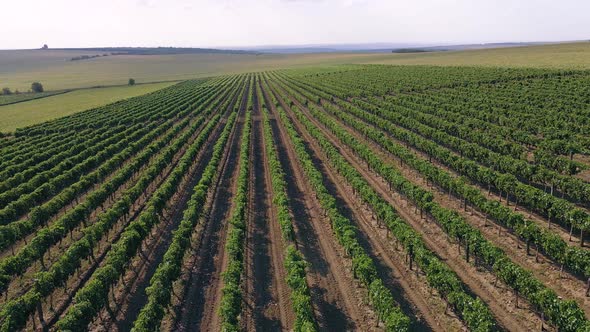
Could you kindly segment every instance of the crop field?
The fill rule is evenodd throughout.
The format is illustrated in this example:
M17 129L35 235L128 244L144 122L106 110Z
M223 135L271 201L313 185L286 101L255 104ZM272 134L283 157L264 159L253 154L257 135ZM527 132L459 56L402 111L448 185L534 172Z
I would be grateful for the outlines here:
M551 44L475 50L415 53L405 54L374 55L370 60L364 63L381 64L418 65L457 66L515 67L574 69L590 69L590 41L583 42Z
M132 86L122 86L84 89L58 93L39 93L42 97L34 99L30 99L9 105L0 105L0 132L12 132L18 128L29 126L82 111L103 106L123 99L135 97L167 87L177 82L164 82L162 83L156 83L140 84ZM4 97L8 99L14 95L0 96L0 104ZM32 97L39 94L31 93L28 97Z
M80 51L28 50L0 50L0 88L8 87L13 90L28 91L33 81L41 81L46 90L56 90L127 84L128 78L134 78L139 83L182 80L215 76L223 74L233 74L274 69L332 65L364 62L375 58L375 54L367 53L328 53L306 54L190 54L164 55L122 55L103 57L80 61L68 61L69 58L86 54Z
M0 95L0 106L18 103L43 98L56 95L64 92L65 91L56 91L36 93L26 93L20 94Z
M590 331L590 71L557 69L357 65L265 71L188 80L156 91L19 129L0 139L0 331L280 331Z
M312 66L333 66L349 64L431 65L444 66L532 67L571 69L590 69L590 42L579 42L558 44L478 50L412 53L385 53L349 52L299 54L190 54L166 55L122 55L103 57L80 61L67 61L71 58L84 55L93 55L97 52L89 52L69 50L0 50L0 88L8 87L13 90L28 91L32 82L39 81L50 91L86 87L118 85L126 84L129 78L134 78L140 83L180 80L209 77L224 74L237 74L255 71L304 68Z

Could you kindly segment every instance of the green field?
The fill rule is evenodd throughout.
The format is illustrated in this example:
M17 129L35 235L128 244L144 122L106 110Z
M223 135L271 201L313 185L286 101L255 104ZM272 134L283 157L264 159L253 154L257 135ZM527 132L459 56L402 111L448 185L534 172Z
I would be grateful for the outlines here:
M145 55L125 55L111 56L79 61L67 61L72 57L86 54L79 51L48 51L34 50L0 51L0 81L3 87L27 91L32 81L39 81L44 84L46 90L70 89L75 88L126 84L128 78L135 78L138 83L195 78L284 68L295 68L343 64L363 64L367 63L421 65L462 65L518 67L570 68L585 69L590 68L590 42L464 51L399 54L383 53L329 53L307 54L275 54L253 55L223 54Z
M0 85L25 92L33 81L42 81L46 90L72 89L113 85L124 85L130 77L135 78L138 83L186 79L283 68L297 68L320 67L330 70L331 66L342 64L387 64L410 65L520 67L575 69L590 69L590 42L492 49L402 54L398 53L329 53L307 54L274 54L254 55L220 54L146 55L128 55L111 56L79 61L68 61L70 57L97 52L23 50L0 52ZM5 132L18 128L106 104L118 100L154 91L173 83L156 83L143 85L85 89L64 94L0 107L0 131Z
M458 66L347 65L267 71L184 81L152 93L16 130L13 136L0 137L0 241L0 295L5 300L0 315L1 331L35 331L39 326L52 331L95 331L99 330L160 331L239 331L275 322L267 331L333 331L360 330L405 332L414 331L590 331L590 306L587 282L590 277L590 210L590 184L575 176L590 167L582 158L590 157L590 71L549 69ZM336 302L326 307L326 295L316 296L307 282L314 277L330 298L347 297L363 315L356 315ZM277 307L272 313L252 315L253 309L269 306ZM100 90L106 100L124 87ZM193 302L185 301L204 288L210 290ZM123 308L118 315L108 314L112 307Z
M188 79L247 72L284 68L295 68L307 66L329 65L367 62L374 58L376 54L356 54L336 53L287 55L281 54L251 55L225 54L142 55L118 55L79 61L66 61L72 57L83 53L75 51L53 51L26 50L22 51L0 51L0 84L13 90L27 91L33 81L40 81L47 90L54 90L126 84L129 78L134 78L138 83ZM19 62L19 58L25 59Z
M50 91L38 93L23 93L15 94L15 93L8 95L0 95L0 106L22 102L42 98L48 97L53 95L63 93L68 90L57 90L55 91Z
M145 94L175 84L174 82L168 82L164 83L142 84L141 85L102 88L84 89L72 91L67 93L10 105L0 106L0 132L9 132L18 128L42 122L111 103L123 99Z
M573 69L590 69L590 42L518 47L489 49L457 51L402 54L391 54L375 55L368 63L410 65L470 66L509 67L546 68Z

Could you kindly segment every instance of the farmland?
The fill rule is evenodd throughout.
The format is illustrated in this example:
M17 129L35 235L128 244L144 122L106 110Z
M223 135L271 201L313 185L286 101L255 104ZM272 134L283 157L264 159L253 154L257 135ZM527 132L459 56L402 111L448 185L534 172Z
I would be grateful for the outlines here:
M6 95L4 94L0 95L0 106L18 103L43 98L56 95L65 92L57 90L59 91L45 92L38 93L14 94Z
M29 126L68 115L78 112L106 105L126 98L130 98L148 93L175 84L175 82L165 82L163 83L155 83L141 84L133 86L123 86L96 88L82 89L71 91L62 91L54 96L51 92L47 93L34 94L36 93L5 96L0 96L0 102L4 99L15 99L11 97L44 95L36 99L23 101L13 104L0 106L0 115L3 119L0 122L0 132L12 132L18 128Z
M416 53L366 53L362 52L346 53L276 54L197 54L157 55L122 55L102 57L81 61L67 61L73 57L97 53L73 50L0 50L0 88L8 87L13 90L28 91L33 81L41 81L47 91L127 84L128 78L134 78L140 83L183 80L215 76L223 74L235 74L257 71L352 64L430 65L445 66L532 67L571 69L590 69L590 42L571 43L478 50Z
M291 330L298 331L536 331L589 331L590 227L590 70L550 68L399 66L372 64L271 70L188 80L141 95L41 123L19 127L0 142L0 330L99 331Z

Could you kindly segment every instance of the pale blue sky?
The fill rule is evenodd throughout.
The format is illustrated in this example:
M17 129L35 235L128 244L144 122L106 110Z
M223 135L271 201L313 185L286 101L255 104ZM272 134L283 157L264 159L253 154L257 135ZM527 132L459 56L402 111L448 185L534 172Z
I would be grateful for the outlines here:
M548 41L590 39L590 0L389 0L126 0L4 0L0 12L0 49L40 47L45 42L51 47L133 46L169 46L202 47L350 43L466 43L520 41Z

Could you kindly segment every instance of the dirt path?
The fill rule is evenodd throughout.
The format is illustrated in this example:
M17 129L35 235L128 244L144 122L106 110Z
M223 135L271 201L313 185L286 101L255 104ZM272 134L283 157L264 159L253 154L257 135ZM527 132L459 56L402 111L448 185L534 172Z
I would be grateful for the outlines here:
M248 331L288 331L292 329L294 318L294 314L290 297L290 291L286 282L287 274L284 267L283 258L284 247L278 222L272 200L273 194L269 168L262 130L262 119L256 96L254 98L254 110L252 114L252 129L251 180L253 191L250 196L250 209L246 252L245 277L245 303L243 313L243 330Z
M302 253L309 265L307 275L316 317L321 331L374 330L376 325L376 319L364 301L366 297L366 293L356 285L351 273L350 262L346 261L343 252L338 250L336 240L333 235L327 219L322 215L319 203L313 195L313 191L302 170L289 139L276 117L276 111L270 102L273 115L270 119L281 164L285 172L290 203L294 216L296 236L298 240L298 248Z
M402 218L421 234L428 247L439 255L458 275L465 285L487 304L502 327L511 331L535 330L540 325L538 316L531 312L531 308L523 301L519 301L519 306L515 305L514 297L510 289L504 285L497 283L495 276L489 272L465 262L444 231L431 218L422 219L412 211L413 207L395 192L393 198L387 183L377 175L367 170L363 163L346 148L341 148L342 155L356 168L378 193L390 203L398 212ZM338 144L338 140L314 118L310 117L303 105L298 105L313 123L320 128L332 143Z
M585 295L586 287L586 282L575 275L566 270L562 270L560 265L555 263L550 258L535 250L535 246L531 246L530 255L526 251L526 245L508 228L488 218L480 211L472 207L464 208L463 200L454 195L449 196L446 190L437 186L427 186L434 195L437 203L453 209L463 216L472 226L479 229L485 236L489 240L506 252L508 256L518 264L530 271L541 281L562 297L574 299L585 312L590 317L590 299ZM365 138L353 129L332 116L332 118L340 123L352 135L371 146L373 151L386 161L396 166L408 180L419 186L426 188L426 179L418 172L407 165L397 162L394 156L387 152L374 142ZM456 176L457 175L444 166L436 165ZM419 153L419 157L428 160L426 155ZM558 230L553 226L552 231ZM513 209L515 204L510 204Z

